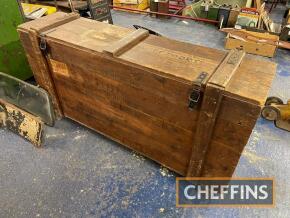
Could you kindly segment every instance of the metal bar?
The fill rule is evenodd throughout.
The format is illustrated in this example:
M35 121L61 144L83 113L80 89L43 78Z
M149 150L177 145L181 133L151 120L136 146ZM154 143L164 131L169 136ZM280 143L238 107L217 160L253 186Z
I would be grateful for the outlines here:
M58 7L57 0L54 0L54 3L57 11L58 11Z
M68 2L72 12L76 12L76 11L73 4L72 0L68 0Z
M140 12L150 14L163 15L167 16L174 17L182 19L186 19L191 20L204 22L214 24L218 24L219 22L215 20L211 20L203 18L194 18L192 17L179 15L166 13L157 12L147 11L135 9L123 7L116 6L110 5L110 7L114 9L118 9L125 10L130 12L131 11Z

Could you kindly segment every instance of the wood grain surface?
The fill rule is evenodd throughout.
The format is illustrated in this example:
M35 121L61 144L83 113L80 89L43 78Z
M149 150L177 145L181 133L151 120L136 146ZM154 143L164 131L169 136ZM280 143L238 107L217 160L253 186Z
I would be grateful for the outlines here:
M267 97L276 69L276 64L268 61L258 60L239 52L236 58L236 64L231 64L230 57L232 53L222 51L173 40L168 38L151 35L136 41L131 46L133 30L82 18L78 18L58 26L53 25L67 15L58 12L54 17L49 17L23 25L19 29L20 35L30 61L35 76L39 84L44 87L46 76L50 75L55 92L51 96L58 100L64 116L74 120L158 162L182 175L221 176L231 176L259 115L261 109ZM36 55L41 56L35 47L28 47L32 40L28 35L29 31L36 28L43 28L48 25L53 27L53 31L48 31L45 37L49 48L48 56L36 57L46 59L49 66L45 71L39 71L42 63L33 61ZM194 87L194 81L202 72L206 72L209 76L201 85L201 90L204 94L204 98L194 110L188 109L189 97ZM116 49L110 50L112 54L120 48L126 48L116 55L109 55L102 52L114 44Z

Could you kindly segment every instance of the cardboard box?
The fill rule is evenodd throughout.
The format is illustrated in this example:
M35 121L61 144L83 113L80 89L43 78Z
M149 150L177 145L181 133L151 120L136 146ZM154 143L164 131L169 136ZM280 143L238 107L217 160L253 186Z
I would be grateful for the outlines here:
M138 0L120 0L118 1L122 4L132 4L136 5L140 3L139 2Z
M147 0L113 0L113 5L116 6L130 8L134 9L143 10L147 9L149 6L149 1ZM121 10L123 9L118 9Z
M253 14L240 13L238 16L236 26L241 27L257 27L258 22L259 18L259 15Z
M253 54L255 54L268 57L272 57L274 56L276 52L277 46L265 43L260 43L252 41L242 41L242 40L231 37L231 34L228 34L226 38L225 47L227 49L242 49L248 53ZM277 35L277 40L279 40L279 38Z

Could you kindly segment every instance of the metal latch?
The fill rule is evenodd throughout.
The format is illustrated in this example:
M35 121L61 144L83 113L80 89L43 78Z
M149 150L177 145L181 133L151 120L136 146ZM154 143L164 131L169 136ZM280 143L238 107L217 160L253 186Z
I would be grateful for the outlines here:
M40 46L40 50L45 51L47 50L47 47L45 37L44 35L40 35L40 43L39 48Z
M40 34L40 40L39 47L41 51L45 54L47 53L47 45L45 37L45 34Z
M193 83L194 87L189 97L189 109L191 110L195 108L199 103L200 99L201 101L202 93L202 87L203 81L207 78L208 74L209 73L203 72L202 72Z
M39 46L40 50L41 50L46 53L47 53L47 48L48 48L46 40L46 34L50 33L56 30L56 28L52 28L54 29L51 29L47 31L43 32L39 34L40 40Z

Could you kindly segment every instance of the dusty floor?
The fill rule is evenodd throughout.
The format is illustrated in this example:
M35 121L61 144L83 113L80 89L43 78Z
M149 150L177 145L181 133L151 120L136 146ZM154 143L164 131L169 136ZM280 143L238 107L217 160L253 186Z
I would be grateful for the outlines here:
M36 149L23 139L5 130L0 130L0 217L162 217L290 217L290 180L290 133L277 129L272 123L259 119L239 163L235 173L236 177L274 177L277 184L276 200L278 205L273 209L229 208L193 209L176 209L175 204L175 175L157 164L136 154L112 141L69 120L64 119L56 123L55 128L48 128L44 149ZM139 24L153 29L171 38L216 48L223 49L224 36L212 26L189 21L167 20L160 20L141 15L129 14L121 12L113 12L113 18L116 25L130 27L134 24ZM290 51L279 50L274 60L279 64L277 75L271 90L271 95L276 95L285 100L290 98ZM277 15L274 19L281 19Z

